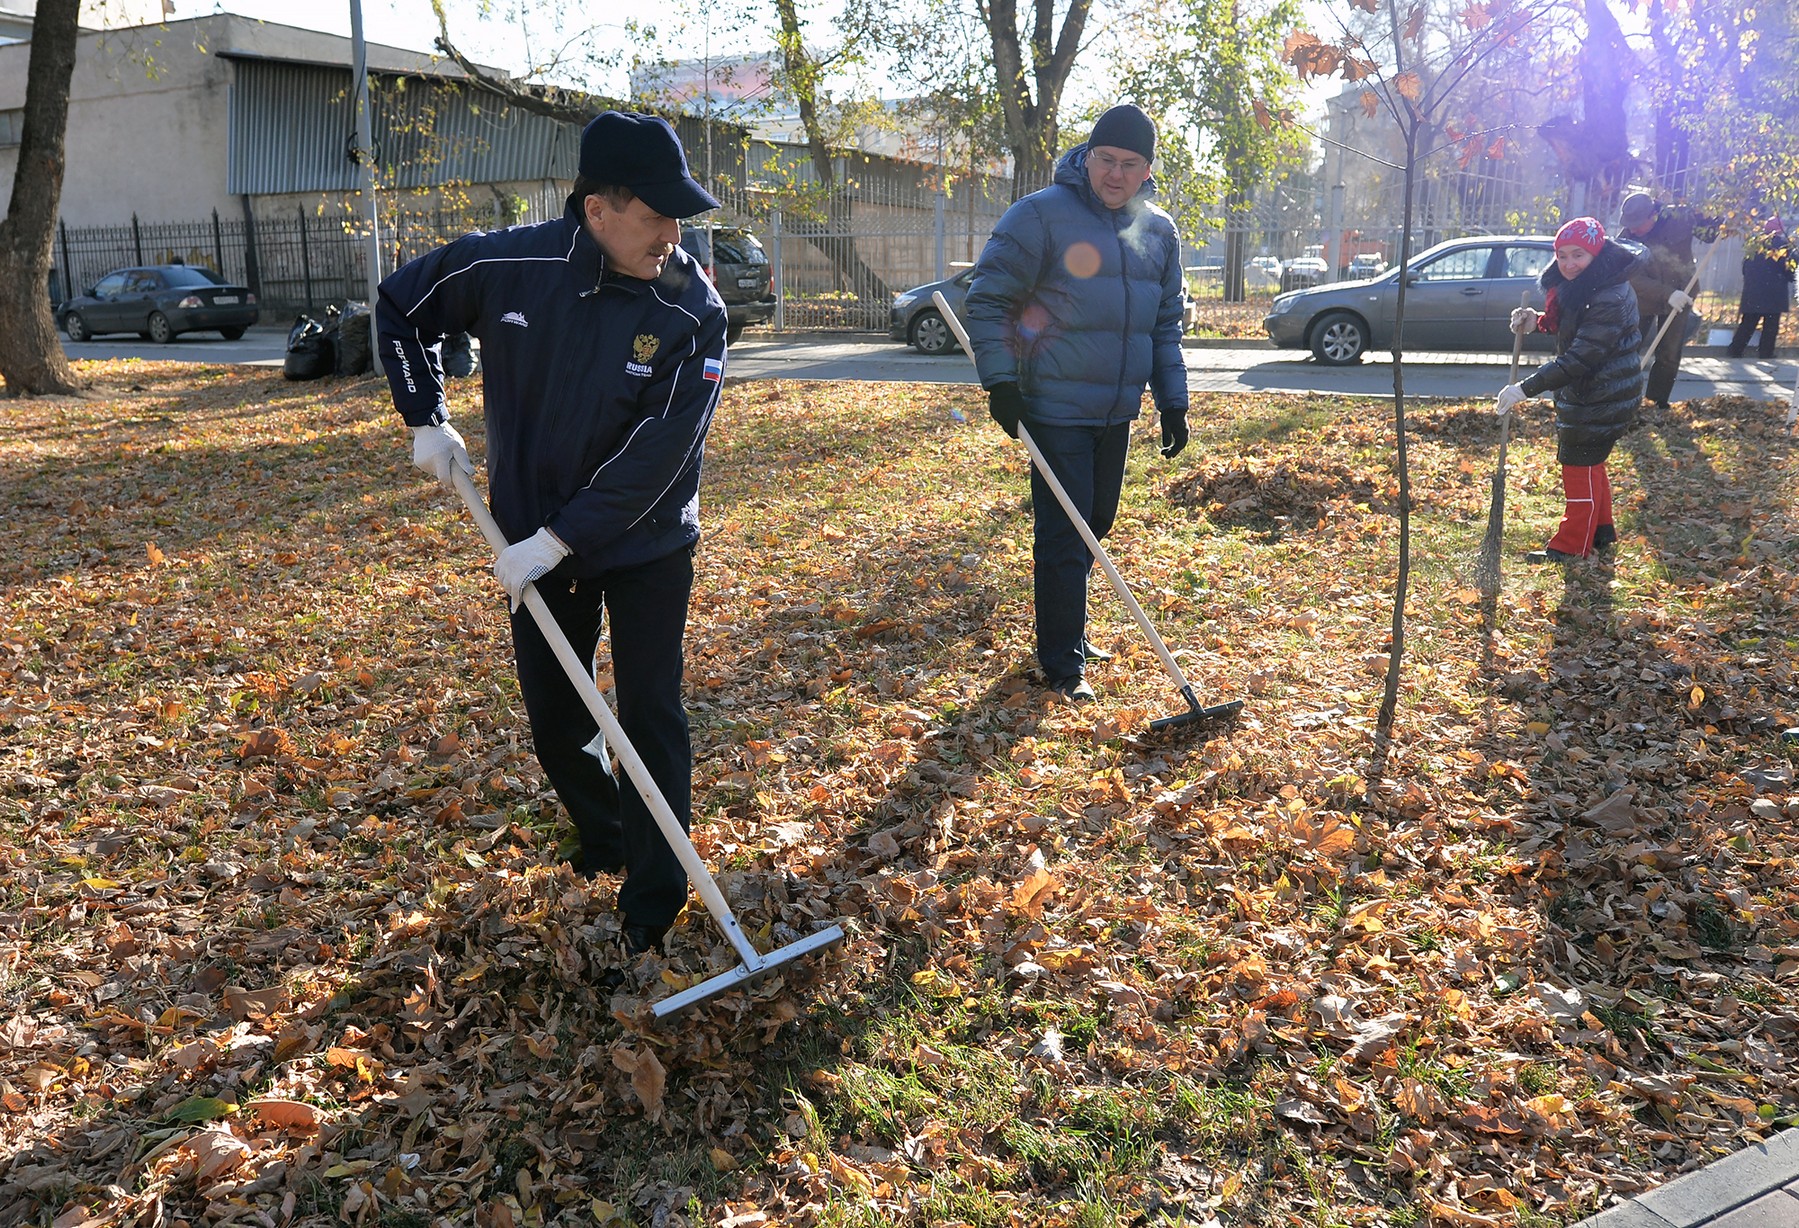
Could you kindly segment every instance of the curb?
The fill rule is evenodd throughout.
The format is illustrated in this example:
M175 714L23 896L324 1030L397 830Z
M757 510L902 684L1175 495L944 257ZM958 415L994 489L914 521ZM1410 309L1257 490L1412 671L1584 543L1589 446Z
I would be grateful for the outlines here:
M1799 1130L1784 1130L1760 1142L1570 1226L1574 1228L1696 1228L1711 1224L1719 1228L1782 1228L1799 1223Z

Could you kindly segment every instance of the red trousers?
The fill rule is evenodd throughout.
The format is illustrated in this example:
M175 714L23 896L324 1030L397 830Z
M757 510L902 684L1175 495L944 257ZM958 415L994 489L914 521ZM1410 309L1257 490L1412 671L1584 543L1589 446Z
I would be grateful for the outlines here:
M1585 557L1592 551L1595 532L1601 527L1613 525L1611 489L1604 462L1591 466L1562 466L1562 479L1566 503L1565 511L1557 531L1548 544L1548 548L1568 554Z

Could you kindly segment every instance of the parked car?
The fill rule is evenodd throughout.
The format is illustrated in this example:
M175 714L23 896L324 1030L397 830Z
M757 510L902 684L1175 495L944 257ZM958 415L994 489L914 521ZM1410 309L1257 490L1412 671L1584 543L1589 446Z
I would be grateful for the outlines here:
M960 317L974 270L971 264L947 279L924 284L895 295L890 314L890 338L911 345L923 354L938 355L954 349L958 344L948 325L934 304L933 292L941 291L951 310Z
M1387 269L1387 263L1384 257L1371 253L1363 253L1352 257L1347 267L1347 279L1352 280L1366 280L1374 277Z
M1289 260L1281 267L1280 290L1285 291L1315 286L1325 281L1328 276L1328 265L1323 256L1323 247L1319 245L1306 247L1304 255Z
M1417 255L1405 271L1407 286L1405 343L1408 350L1510 350L1512 342L1509 323L1512 310L1521 305L1544 306L1536 278L1553 257L1553 237L1537 236L1486 236L1447 241ZM1372 280L1300 290L1276 296L1264 324L1276 347L1309 348L1319 362L1334 366L1356 362L1369 349L1390 349L1401 270L1395 267ZM1552 349L1553 338L1535 333L1524 342L1528 350Z
M1266 290L1275 288L1281 282L1282 264L1278 258L1271 256L1256 256L1247 261L1244 267L1244 280L1246 289Z
M246 287L226 284L213 271L204 267L178 264L123 268L108 273L93 286L60 306L57 321L72 342L107 333L133 332L160 345L187 331L218 331L228 340L236 340L259 319L256 296Z
M727 310L727 343L737 343L746 325L767 323L774 316L777 300L771 281L771 266L765 250L752 232L741 227L683 224L681 244L705 269L724 302Z

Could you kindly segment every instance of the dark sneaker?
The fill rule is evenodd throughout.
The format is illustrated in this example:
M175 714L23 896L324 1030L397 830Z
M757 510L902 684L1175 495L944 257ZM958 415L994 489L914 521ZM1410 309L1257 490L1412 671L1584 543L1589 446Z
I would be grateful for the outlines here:
M1086 662L1104 662L1112 660L1113 654L1097 647L1083 640L1082 645L1082 652Z
M1526 554L1526 562L1538 565L1555 563L1562 564L1577 562L1581 560L1582 556L1564 551L1551 547L1546 547L1541 550L1531 551Z
M1077 675L1050 683L1050 689L1071 702L1078 705L1093 701L1096 697L1095 693L1083 676Z
M1595 532L1593 543L1594 549L1600 550L1608 549L1615 545L1617 539L1616 526L1609 524L1599 526Z
M1581 556L1561 551L1554 548L1547 547L1542 550L1528 552L1525 556L1525 562L1532 564L1565 563L1580 561Z

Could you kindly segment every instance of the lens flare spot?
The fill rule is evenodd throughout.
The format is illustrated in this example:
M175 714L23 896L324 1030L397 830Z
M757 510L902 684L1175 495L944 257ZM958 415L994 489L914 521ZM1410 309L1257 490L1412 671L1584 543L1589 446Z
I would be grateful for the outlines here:
M1019 315L1018 328L1021 337L1027 341L1035 339L1039 335L1049 326L1051 319L1049 311L1040 303L1032 302L1025 307Z
M1073 277L1084 279L1096 276L1100 271L1102 260L1098 249L1092 244L1078 241L1067 249L1064 256L1064 266Z

